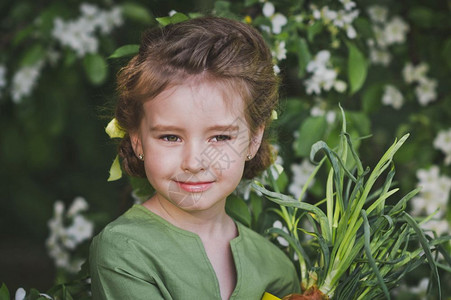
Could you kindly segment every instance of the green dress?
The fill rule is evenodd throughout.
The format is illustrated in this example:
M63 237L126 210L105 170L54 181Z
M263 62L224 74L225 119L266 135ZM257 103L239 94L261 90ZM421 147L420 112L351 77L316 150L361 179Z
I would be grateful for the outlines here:
M90 262L92 290L93 299L181 299L185 300L196 299L221 299L218 281L214 270L207 256L200 238L197 234L178 228L140 205L134 205L127 212L105 227L103 231L93 239L90 250ZM245 300L260 299L265 291L280 297L300 290L299 282L293 264L283 252L265 238L236 221L239 235L230 242L237 273L237 283L230 299L241 299Z

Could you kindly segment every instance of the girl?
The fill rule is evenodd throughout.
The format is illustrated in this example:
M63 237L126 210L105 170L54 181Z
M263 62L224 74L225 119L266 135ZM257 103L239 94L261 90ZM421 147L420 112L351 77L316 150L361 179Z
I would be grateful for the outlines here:
M118 75L118 88L119 98L116 110L116 119L127 133L119 147L124 169L132 176L146 177L157 192L141 205L136 205L106 227L92 242L90 256L93 299L260 299L265 291L280 296L299 291L299 282L293 265L283 252L263 237L230 218L225 211L226 197L232 193L242 178L252 178L270 165L272 156L264 133L278 100L278 80L274 72L270 51L259 33L250 26L240 22L222 18L202 17L152 30L143 35L140 51Z

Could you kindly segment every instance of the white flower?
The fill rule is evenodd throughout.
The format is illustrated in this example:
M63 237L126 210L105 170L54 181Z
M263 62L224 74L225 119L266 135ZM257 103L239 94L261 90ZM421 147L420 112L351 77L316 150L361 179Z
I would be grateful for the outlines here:
M36 83L41 71L42 66L43 68L43 63L44 62L40 61L35 64L31 66L24 67L18 70L13 77L12 82L12 98L15 103L19 103L24 97L30 95Z
M335 18L333 20L333 24L338 27L342 28L346 26L346 25L350 25L354 20L356 18L357 18L359 13L358 10L356 10L348 12L343 10L340 10L334 14L335 16Z
M76 197L68 210L67 215L69 217L73 216L79 213L88 209L89 207L88 203L86 201L83 197Z
M451 163L451 128L446 131L443 130L439 132L435 139L434 138L433 144L435 148L441 150L446 156L445 160L445 164L448 165Z
M352 25L347 25L345 26L346 30L346 33L349 39L352 39L356 38L357 34L356 30L355 29Z
M262 9L263 15L269 18L273 16L275 12L275 8L273 4L272 3L268 1L269 2L265 2Z
M340 1L343 5L346 11L347 10L351 10L352 8L356 6L356 3L350 0L340 0Z
M436 219L431 219L421 225L422 228L426 230L430 230L435 232L439 237L443 234L450 232L450 226L449 222L445 219L438 220Z
M275 65L273 66L274 72L276 75L280 73L281 70L280 69L278 65Z
M54 22L54 27L52 32L52 36L60 42L64 46L71 48L80 58L88 53L93 53L97 51L98 47L98 41L94 35L93 31L94 29L93 23L82 18L76 21L64 22L61 18L56 18Z
M273 227L276 228L280 229L288 233L288 231L286 227L282 225L281 221L278 220L274 222ZM284 238L280 236L278 236L277 239L280 245L285 247L289 246L289 245L288 241Z
M412 215L419 215L425 212L428 216L438 210L436 217L439 217L443 215L446 210L448 200L451 189L451 178L444 176L440 176L440 171L438 166L434 165L427 170L421 169L417 171L417 177L419 180L418 186L422 188L419 194L411 200L412 208Z
M274 51L272 53L273 57L274 57L279 61L280 61L286 58L286 52L287 54L286 45L285 41L281 41L276 43L276 47Z
M72 239L78 243L82 242L83 241L92 237L94 227L92 222L86 219L84 216L80 215L76 215L74 218L73 224L67 230L67 235Z
M4 65L0 65L0 89L4 88L5 87L7 82L6 79L6 72L7 70L5 66Z
M271 20L272 24L272 29L273 33L277 34L281 33L282 29L283 26L287 24L287 19L284 15L280 13L275 13L277 14L274 14Z
M437 81L433 79L424 78L420 83L415 89L415 93L418 98L420 105L424 106L433 101L436 99L437 95L436 93Z
M384 93L382 97L382 103L386 105L390 105L394 108L399 110L402 106L404 101L403 97L401 93L395 86L391 85L386 85L384 88Z
M169 11L168 15L171 16L175 15L177 12L176 10L172 10L170 11Z
M388 66L391 60L391 53L386 50L374 48L370 48L370 61L374 64L379 64L384 66Z
M428 71L429 67L427 63L421 63L416 66L409 62L404 67L402 71L402 74L405 81L408 84L416 82L422 82L426 80L427 80L426 75L427 70Z
M370 17L370 18L373 22L382 23L386 22L388 13L388 9L386 7L378 5L372 5L374 6L370 6L367 11Z
M336 113L333 111L328 111L326 110L327 106L327 102L320 98L316 98L315 101L315 105L311 108L310 113L311 116L324 116L326 117L326 121L330 124L334 123L336 118Z
M307 67L307 71L309 72L313 72L318 69L323 68L324 68L329 61L331 55L329 51L327 50L320 50L322 51L318 52L314 59L308 63Z
M378 46L383 49L385 49L389 44L386 38L385 31L381 27L374 25L373 24L372 28L376 42L377 46Z
M21 300L25 299L26 293L26 291L22 288L21 287L17 289L15 295L15 300Z
M409 287L409 292L413 294L414 295L419 295L426 296L427 292L427 288L429 283L429 279L427 278L423 278L416 287Z
M386 25L384 30L385 40L386 40L388 44L401 43L405 42L407 32L409 29L409 27L407 23L403 21L400 17L396 16L397 17L393 17L391 21L387 24Z
M298 199L301 195L301 192L308 179L316 167L310 163L306 158L301 164L295 164L291 165L291 169L293 173L292 183L289 186L289 191L292 195ZM314 183L314 179L310 182L310 186Z
M97 52L99 41L95 36L95 32L98 28L104 35L110 33L115 26L120 26L123 22L121 7L114 7L109 11L99 9L97 6L85 3L80 6L81 16L75 20L65 22L60 18L56 18L54 21L54 27L52 31L52 36L61 43L61 45L69 47L80 57L82 57L87 54Z
M345 81L340 80L336 80L334 84L334 88L337 92L342 93L344 93L346 91L347 87L347 85Z
M80 6L80 10L83 16L89 17L94 19L99 12L99 11L98 7L92 4L86 3L82 3Z

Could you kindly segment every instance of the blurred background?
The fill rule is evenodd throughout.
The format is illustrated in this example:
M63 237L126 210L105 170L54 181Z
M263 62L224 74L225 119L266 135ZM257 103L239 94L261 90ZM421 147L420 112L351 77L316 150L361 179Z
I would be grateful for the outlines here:
M193 0L113 1L109 0L71 1L10 1L0 0L0 282L4 282L12 293L18 288L34 288L44 292L56 283L70 279L86 257L90 238L135 202L129 178L107 182L110 167L116 155L116 143L104 131L111 118L115 97L115 74L127 61L139 42L142 31L158 24L155 18L173 16L178 12L193 16L210 13L239 19L254 25L263 33L273 51L275 70L282 77L281 104L274 128L274 140L287 175L285 192L297 196L312 168L308 160L311 144L322 139L335 146L340 130L339 103L345 109L351 136L368 137L357 144L365 165L373 166L393 140L408 132L412 135L395 158L397 183L404 194L421 184L423 190L410 204L411 213L421 217L436 211L434 229L439 234L450 233L449 194L451 187L451 2L442 0L382 1L276 1L256 0L222 1ZM324 189L324 182L318 179L310 188L306 201L315 201ZM412 288L419 288L422 275L411 280Z

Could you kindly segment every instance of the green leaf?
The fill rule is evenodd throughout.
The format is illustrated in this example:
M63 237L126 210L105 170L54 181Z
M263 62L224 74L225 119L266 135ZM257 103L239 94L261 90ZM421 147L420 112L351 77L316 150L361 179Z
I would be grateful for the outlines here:
M303 38L299 38L298 42L297 43L297 49L298 61L299 69L298 76L302 78L304 76L307 65L310 62L311 58L311 54L308 47L307 41Z
M169 16L158 18L156 18L157 21L160 25L165 26L169 25L170 24L174 24L179 23L185 21L189 19L189 17L182 13L176 12L173 16Z
M350 85L350 93L353 94L359 90L362 86L365 81L367 75L367 71L368 65L365 57L355 45L349 42L346 42L349 51L348 62L348 78Z
M236 219L240 222L249 227L251 226L251 216L247 205L242 198L239 197L234 195L229 195L231 196L227 197L226 206L227 213L232 217Z
M441 295L441 290L440 279L436 263L432 255L428 241L423 231L417 223L410 215L405 212L402 212L402 214L407 223L413 228L424 251L424 253L427 259L427 261L436 280L439 295Z
M451 38L449 38L449 40L448 38L444 44L443 49L441 53L442 57L446 62L449 69L451 70L451 55L448 54L451 53Z
M251 6L259 2L259 0L245 0L244 3L244 4L246 7Z
M296 155L303 157L309 156L312 145L316 142L322 139L326 131L327 127L327 120L323 117L308 117L301 125L299 129L299 135L295 142L294 147Z
M101 55L97 54L89 54L84 57L83 61L83 65L87 76L91 83L95 85L99 85L103 83L106 79L108 71L108 66L105 60Z
M10 298L9 290L8 289L6 285L4 284L6 283L2 283L2 286L0 288L0 299L3 300L9 300Z
M327 217L322 210L315 206L308 203L301 202L296 200L290 196L279 193L272 192L263 187L255 182L252 184L252 188L258 192L263 194L270 200L282 206L298 208L304 210L313 214L315 218L320 224L324 239L330 244L332 236L329 227L329 223Z
M370 86L366 88L365 89L362 96L362 106L363 110L366 114L371 113L376 111L382 106L381 101L383 90L383 84L381 83L375 83Z
M364 249L369 263L378 280L380 288L382 289L387 299L391 299L389 294L388 289L384 282L382 275L381 275L374 259L370 245L370 238L371 233L370 232L370 228L367 216L365 212L365 210L361 210L361 215L363 219L364 231Z
M322 22L318 21L308 27L307 32L308 41L311 42L313 42L313 40L316 35L322 31L323 27L323 26Z
M412 23L420 27L425 28L429 28L433 27L436 22L437 18L437 12L427 7L423 6L410 7L408 16Z
M139 50L140 45L136 44L132 44L128 45L125 45L120 47L113 52L108 58L110 59L114 58L118 58L135 55L136 54L140 51Z
M35 44L26 51L21 61L21 66L30 66L35 64L41 60L46 56L46 52L44 48L41 44Z
M153 16L152 15L146 7L136 3L131 2L127 2L127 3L122 4L122 12L125 17L138 22L145 24L151 24L153 20Z

